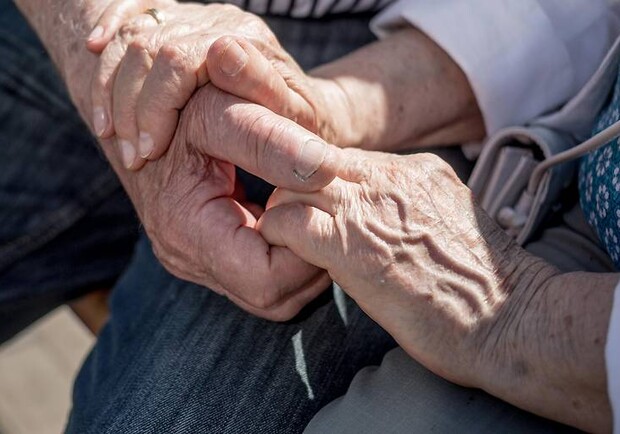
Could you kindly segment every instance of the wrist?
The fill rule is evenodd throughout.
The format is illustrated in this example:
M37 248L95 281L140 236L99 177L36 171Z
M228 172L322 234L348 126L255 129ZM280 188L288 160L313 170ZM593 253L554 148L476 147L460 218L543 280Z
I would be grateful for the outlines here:
M532 359L530 349L534 343L535 334L530 333L537 325L527 323L532 319L529 315L540 302L540 295L551 280L561 272L543 260L528 253L519 247L518 251L514 251L504 255L503 260L498 261L499 277L497 284L502 296L492 316L482 322L475 336L476 346L479 350L475 369L472 373L472 381L476 386L498 397L511 401L510 394L520 387L522 391L526 388L525 377L531 374L528 369L539 362Z
M317 130L319 135L328 142L340 147L361 147L363 132L354 124L357 117L354 112L354 106L344 87L339 82L337 79L333 79L310 75L308 78L318 97L317 99L320 106L315 108Z
M341 146L353 146L373 150L390 151L467 142L484 137L484 123L474 94L464 73L449 55L423 33L413 28L408 28L397 32L384 39L365 46L346 56L311 71L313 77L330 81L333 86L326 98L329 103L335 93L337 102L348 114L344 127L336 126ZM334 112L329 105L329 117Z
M545 261L522 250L510 259L513 266L505 269L501 284L506 292L506 297L493 316L477 332L478 357L471 373L471 384L520 408L589 432L609 431L610 411L607 393L604 353L605 341L610 313L609 300L615 286L613 275L601 273L563 273Z

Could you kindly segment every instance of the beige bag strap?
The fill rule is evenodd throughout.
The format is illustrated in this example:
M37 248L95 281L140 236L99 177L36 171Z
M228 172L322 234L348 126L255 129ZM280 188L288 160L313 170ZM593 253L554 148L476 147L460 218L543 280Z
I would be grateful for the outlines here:
M605 145L616 138L620 137L620 120L579 145L548 158L539 163L531 174L528 185L521 198L517 203L515 207L506 206L500 210L497 216L498 223L505 229L511 232L518 232L523 227L529 216L537 190L545 174L553 167L576 159Z

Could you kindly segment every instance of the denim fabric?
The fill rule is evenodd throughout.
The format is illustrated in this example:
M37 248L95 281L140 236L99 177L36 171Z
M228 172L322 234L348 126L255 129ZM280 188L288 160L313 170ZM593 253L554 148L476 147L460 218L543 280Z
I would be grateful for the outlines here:
M129 261L138 233L134 213L115 176L97 149L94 140L77 115L53 66L36 38L18 14L12 2L3 0L0 6L0 343L54 307L90 289L113 283Z
M316 411L333 399L344 393L354 374L364 366L378 363L385 352L394 346L392 340L350 301L346 299L346 326L329 291L294 320L284 324L265 321L246 314L224 298L206 289L173 278L157 263L146 240L142 240L129 267L114 289L111 301L111 318L77 378L73 395L74 405L68 429L72 433L133 432L283 433L300 432ZM298 371L293 340L300 333L308 381L307 387Z

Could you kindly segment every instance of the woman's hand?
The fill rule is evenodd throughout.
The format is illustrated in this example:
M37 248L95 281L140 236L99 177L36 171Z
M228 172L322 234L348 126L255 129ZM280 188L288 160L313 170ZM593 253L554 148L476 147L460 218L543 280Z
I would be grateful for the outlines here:
M481 364L480 353L506 299L514 288L514 280L524 268L541 271L541 276L556 273L553 268L530 256L513 243L474 203L471 193L444 161L430 154L402 156L356 150L342 150L341 160L345 166L333 182L318 192L302 193L278 188L269 200L265 214L259 220L258 227L265 239L273 245L287 247L306 261L325 269L363 309L393 335L405 350L432 370L453 381L467 385L475 385Z
M210 81L238 96L266 107L293 120L313 132L319 132L315 111L319 98L311 89L303 73L292 59L282 48L264 22L255 16L232 6L215 4L211 5L179 4L159 1L155 4L160 12L161 23L151 16L142 13L148 2L129 3L118 0L108 7L93 32L98 38L89 38L88 45L93 52L103 49L98 69L93 80L93 124L98 135L103 138L117 134L126 168L140 169L145 161L158 159L167 149L176 129L179 113L196 89ZM113 36L117 27L121 30ZM245 72L236 76L241 69ZM254 75L247 79L249 73Z
M604 350L617 274L575 272L563 274L546 262L529 254L518 246L476 205L471 193L445 162L432 155L399 156L356 150L339 150L342 166L331 184L316 192L304 193L283 189L275 190L256 227L271 245L289 248L302 259L322 268L373 318L389 332L411 356L442 377L462 385L480 388L523 409L588 431L607 432L611 425L610 408L607 396Z

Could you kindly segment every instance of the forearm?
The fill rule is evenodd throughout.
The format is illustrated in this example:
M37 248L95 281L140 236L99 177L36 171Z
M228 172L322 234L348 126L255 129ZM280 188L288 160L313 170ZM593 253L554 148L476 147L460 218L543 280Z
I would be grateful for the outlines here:
M406 28L382 40L366 46L342 58L314 70L311 75L332 83L325 88L344 97L328 99L343 107L334 107L329 116L340 113L348 115L334 121L338 145L388 151L445 144L458 143L479 139L484 136L484 124L473 93L466 77L457 64L436 44L421 32L413 28Z
M469 190L449 188L449 180L432 174L440 171L436 169L423 176L443 183L432 191L433 203L451 230L448 234L430 232L429 247L433 253L428 255L438 265L432 266L426 282L416 279L416 284L432 287L450 300L458 293L467 301L474 293L482 297L476 310L457 310L457 324L465 320L467 332L451 345L456 365L437 358L431 365L461 384L481 388L489 393L528 411L589 431L603 432L611 429L611 416L607 393L605 349L614 290L619 280L619 274L574 272L563 273L543 259L530 254L520 247L472 201ZM471 360L458 358L459 354L472 356ZM418 254L416 260L422 264L425 256ZM444 246L438 243L443 239L450 240ZM460 277L454 280L455 271Z
M85 41L94 24L110 0L15 0L16 4L38 35L61 75L69 92L73 102L88 126L92 128L90 124L91 114L91 78L97 63L97 57L88 51L85 46ZM134 175L123 169L119 156L111 140L100 140L102 150L113 167L126 188L130 187Z
M56 0L15 0L16 4L37 34L57 67L81 115L85 115L90 97L90 80L96 64L96 57L86 50L85 41L96 20L110 0L74 0L70 1Z
M611 430L611 414L607 391L605 356L605 347L614 290L618 282L618 274L577 273L555 274L551 268L540 261L537 266L530 266L520 274L518 282L500 311L499 319L490 330L483 358L478 385L490 393L529 411L592 432L607 432Z

